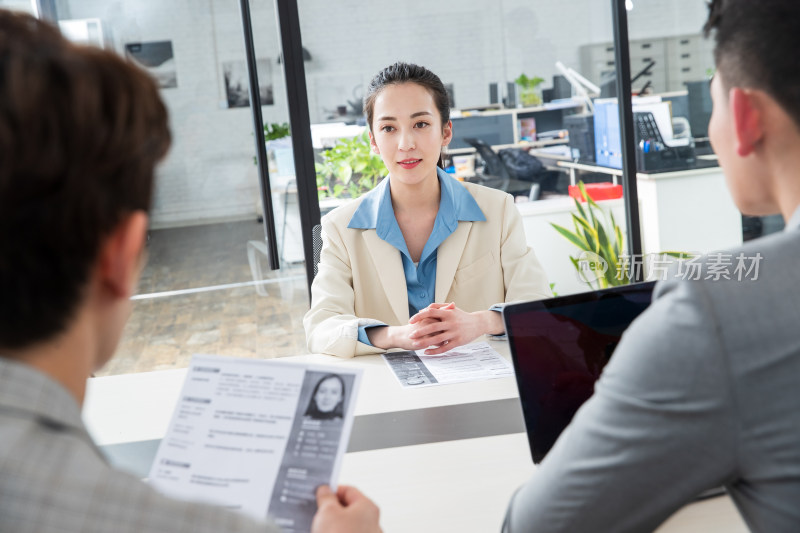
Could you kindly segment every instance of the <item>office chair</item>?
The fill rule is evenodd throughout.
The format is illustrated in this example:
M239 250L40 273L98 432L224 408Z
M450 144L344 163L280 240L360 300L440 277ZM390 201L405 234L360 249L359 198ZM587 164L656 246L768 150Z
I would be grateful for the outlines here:
M499 156L487 143L480 139L472 138L465 138L464 141L473 147L485 163L485 174L505 180L511 180L512 178L505 164Z
M513 196L522 195L529 196L532 187L532 183L512 178L511 174L503 161L500 157L487 143L480 139L472 138L464 138L464 141L476 149L476 151L485 164L484 171L484 177L475 181L479 184L498 189L513 195Z
M312 236L313 258L313 267L314 276L315 278L318 272L318 264L319 264L322 246L321 225L317 223L312 229Z

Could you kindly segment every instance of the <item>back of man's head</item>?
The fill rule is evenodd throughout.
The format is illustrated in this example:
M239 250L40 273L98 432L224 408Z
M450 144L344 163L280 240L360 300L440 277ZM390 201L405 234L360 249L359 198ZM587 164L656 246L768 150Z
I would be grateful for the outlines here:
M715 59L727 88L734 87L760 89L772 96L800 127L800 70L795 54L800 48L800 0L712 0L709 4L710 14L704 29L707 35L714 29L716 38Z
M111 52L69 44L55 28L32 17L0 10L0 348L18 349L53 338L67 327L83 298L91 270L103 241L128 213L149 209L155 164L165 155L170 143L166 109L150 76Z

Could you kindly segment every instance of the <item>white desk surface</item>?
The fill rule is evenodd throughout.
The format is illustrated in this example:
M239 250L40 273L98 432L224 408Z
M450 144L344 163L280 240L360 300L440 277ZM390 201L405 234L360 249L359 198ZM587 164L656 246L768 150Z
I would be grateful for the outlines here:
M346 453L339 482L357 486L381 507L381 524L385 533L454 531L482 533L499 530L509 499L518 486L535 473L524 432L511 434ZM162 438L165 433L185 375L185 370L171 370L90 379L83 414L89 431L100 445L121 444ZM318 355L306 355L280 359L286 361L357 365L366 371L356 407L357 416L513 398L518 397L514 378L403 390L379 355L346 360ZM682 532L747 532L729 497L720 497L687 505L660 528L659 533ZM492 346L508 358L506 342L492 341Z
M536 472L530 457L526 434L515 434L345 454L340 483L356 485L381 507L381 523L384 533L499 532L509 499L516 489ZM747 529L730 499L726 496L690 504L681 509L658 529L656 533L748 533Z
M637 180L655 180L680 179L711 174L718 174L722 173L721 167L716 166L705 166L697 168L674 170L659 170L641 171L637 172ZM557 164L561 168L587 171L592 172L598 172L620 177L623 175L623 171L619 169L597 165L592 163L580 163L569 161L558 161ZM703 157L701 158L706 161L713 161L716 159Z
M162 438L166 432L186 371L181 369L94 378L89 380L83 412L84 421L91 435L100 446ZM323 355L301 355L281 358L280 362L290 362L358 366L364 369L364 376L355 409L355 416L514 398L518 396L515 379L511 377L475 382L410 389L403 389L380 355L344 359ZM488 341L492 347L509 359L508 346L505 341Z

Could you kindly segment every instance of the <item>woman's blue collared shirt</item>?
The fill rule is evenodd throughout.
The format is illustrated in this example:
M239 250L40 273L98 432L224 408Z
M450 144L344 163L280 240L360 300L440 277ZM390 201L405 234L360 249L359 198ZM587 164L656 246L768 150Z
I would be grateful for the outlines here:
M379 237L399 250L401 255L408 293L409 317L433 303L435 296L437 257L437 249L442 242L456 230L459 221L486 221L485 216L470 193L453 178L437 167L441 191L439 209L430 235L423 249L418 265L413 263L393 210L390 191L390 178L384 180L370 193L365 196L349 222L348 228L361 229L375 229ZM371 345L366 334L366 327L359 327L359 341Z

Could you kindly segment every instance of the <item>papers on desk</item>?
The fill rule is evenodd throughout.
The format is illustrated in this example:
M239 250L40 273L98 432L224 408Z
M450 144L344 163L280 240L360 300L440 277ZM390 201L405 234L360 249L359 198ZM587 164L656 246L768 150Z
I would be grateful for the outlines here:
M551 155L555 156L571 158L571 151L569 145L559 144L561 145L550 146L546 146L534 149L531 155Z
M482 380L514 376L513 366L486 342L465 345L439 355L429 356L424 355L424 350L393 352L381 354L404 389L461 382Z
M213 503L242 512L262 521L268 517L287 532L308 532L316 509L315 490L319 484L335 484L351 431L355 402L361 379L361 370L356 368L328 368L321 366L205 355L194 355L167 433L160 445L150 473L150 481L158 490L175 497Z
M542 107L548 110L562 109L566 109L573 108L579 106L583 104L581 100L576 98L564 98L560 99L557 99L543 104Z

